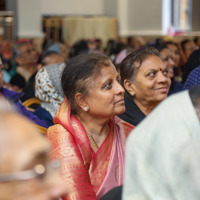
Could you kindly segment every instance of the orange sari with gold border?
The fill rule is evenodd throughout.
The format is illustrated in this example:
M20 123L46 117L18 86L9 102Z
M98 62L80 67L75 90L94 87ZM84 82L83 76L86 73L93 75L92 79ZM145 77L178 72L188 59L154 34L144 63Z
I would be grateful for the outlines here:
M51 153L52 159L61 159L61 171L68 188L68 194L62 199L69 200L95 200L99 198L109 190L123 183L123 171L124 147L127 136L133 128L133 126L116 117L109 122L110 130L105 140L96 153L92 149L90 145L90 141L84 128L77 117L75 115L71 115L71 109L66 97L54 118L55 125L51 126L47 131L47 136L53 145L53 149Z

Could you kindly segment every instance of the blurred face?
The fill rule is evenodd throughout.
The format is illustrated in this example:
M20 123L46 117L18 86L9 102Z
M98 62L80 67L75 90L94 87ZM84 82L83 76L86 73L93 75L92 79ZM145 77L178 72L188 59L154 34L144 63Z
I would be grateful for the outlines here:
M185 55L187 59L188 59L191 54L196 48L195 43L192 41L190 41L186 43L185 46Z
M163 49L160 53L161 58L164 64L167 68L168 72L168 76L169 78L173 78L174 76L174 70L173 70L175 66L175 63L173 59L171 51L167 48L165 49Z
M94 83L91 83L92 87L89 92L89 94L86 98L86 101L89 108L89 114L95 117L100 118L109 119L114 116L119 114L125 112L124 97L124 90L122 86L120 85L119 80L119 76L113 64L110 64L110 66L103 67L101 70L100 74L95 78Z
M25 170L32 170L37 166L44 167L41 169L45 169L45 173L34 178L31 178L27 180L19 180L8 182L0 183L0 199L5 199L10 200L14 199L19 200L45 200L58 199L59 196L63 194L64 190L64 184L61 178L59 173L50 165L49 156L49 152L50 148L49 144L44 137L39 134L33 127L31 123L27 120L20 116L15 114L11 114L4 120L4 124L7 136L3 136L3 142L1 134L1 146L5 151L4 158L1 158L1 163L5 163L0 168L0 173L5 173L22 172ZM27 175L20 175L20 178L22 178Z
M178 67L180 62L180 54L179 50L177 46L172 44L168 44L168 48L169 48L172 54L173 60L175 64L175 67Z
M63 63L64 61L63 57L60 55L54 54L52 55L51 55L47 57L43 60L43 62L45 66L58 63Z
M23 66L30 65L36 65L38 60L38 55L36 50L34 46L35 45L33 45L29 43L25 43L25 44L19 47L19 49L21 53L19 58L16 58L16 60L19 64L19 65Z
M0 89L3 85L3 67L1 57L0 60Z
M169 78L168 79L168 74L165 66L160 58L156 56L150 56L146 58L146 59L139 68L134 81L131 86L134 95L133 100L136 102L142 102L145 104L157 104L167 97L167 96L171 82ZM130 91L130 87L128 90Z

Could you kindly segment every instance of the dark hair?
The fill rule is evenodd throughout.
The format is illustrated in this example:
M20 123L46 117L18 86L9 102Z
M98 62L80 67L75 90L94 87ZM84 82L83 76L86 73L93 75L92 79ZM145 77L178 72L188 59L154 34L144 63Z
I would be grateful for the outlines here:
M185 39L181 41L181 46L183 51L185 51L185 47L187 43L191 41L190 39Z
M169 41L164 44L169 45L173 45L177 47L178 48L179 48L177 43L172 41Z
M184 69L183 67L182 83L186 83L185 82L190 72L194 69L200 65L200 49L196 49L198 50L193 51L189 57L186 63L185 64Z
M127 43L129 46L131 42L135 40L135 37L133 36L128 36L127 39Z
M169 45L173 45L176 46L177 50L178 48L178 52L180 55L180 50L179 46L176 42L170 41L169 41L165 43L169 48Z
M159 57L159 52L154 48L150 47L147 47L136 50L126 56L126 57L122 62L120 65L120 74L123 87L124 85L124 81L125 79L129 80L133 82L136 75L138 71L138 70L142 64L146 59L148 57L153 55Z
M89 94L89 91L93 83L93 81L103 67L108 66L111 64L111 60L106 56L102 54L81 54L71 59L64 69L61 80L61 83L63 91L68 100L71 105L71 112L75 114L77 113L77 105L75 99L75 94L79 92L85 95Z
M165 49L169 49L169 48L166 43L161 43L163 44L159 44L155 46L156 49L160 52L161 52Z
M79 40L75 43L71 49L70 54L70 58L72 58L83 53L87 53L89 49L88 48L87 41L83 39L82 39L80 40Z
M195 36L193 40L195 44L197 44L199 39L200 39L199 36L196 36L196 38Z

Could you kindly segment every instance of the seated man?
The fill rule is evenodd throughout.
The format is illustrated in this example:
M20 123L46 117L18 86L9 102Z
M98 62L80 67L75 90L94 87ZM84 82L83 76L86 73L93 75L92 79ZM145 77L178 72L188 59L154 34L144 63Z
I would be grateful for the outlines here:
M21 115L13 111L11 106L8 107L4 102L0 101L0 200L14 200L12 199L19 200L43 200L58 199L61 195L65 193L66 188L59 173L59 162L54 160L50 162L49 159L49 154L50 146L48 142L44 137L39 134L30 121Z
M16 73L12 78L10 81L11 84L17 86L22 90L35 75L37 71L38 53L34 45L31 41L27 40L25 41L21 41L17 43L13 50L13 54L15 61L19 66L17 66Z
M0 98L8 104L11 102L16 105L17 108L19 112L25 116L30 119L37 124L41 126L46 128L48 127L46 123L38 118L38 117L29 111L21 104L19 100L21 96L21 94L13 91L11 91L7 89L2 87L3 83L3 67L2 62L0 57Z

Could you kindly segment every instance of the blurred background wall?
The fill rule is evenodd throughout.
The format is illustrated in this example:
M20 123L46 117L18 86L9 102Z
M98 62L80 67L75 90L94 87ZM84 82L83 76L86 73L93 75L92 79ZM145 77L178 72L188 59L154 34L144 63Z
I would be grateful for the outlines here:
M177 37L194 36L199 35L200 27L200 11L199 13L200 4L200 0L94 0L22 0L0 0L1 9L1 13L5 13L9 11L13 18L12 24L12 39L14 40L18 38L35 38L39 40L45 37L54 37L55 40L59 39L68 40L67 42L73 42L79 39L79 37L103 37L104 42L110 38L126 37L131 35L142 36L146 39L159 36L173 36ZM0 23L0 35L6 32L4 30L5 23Z

